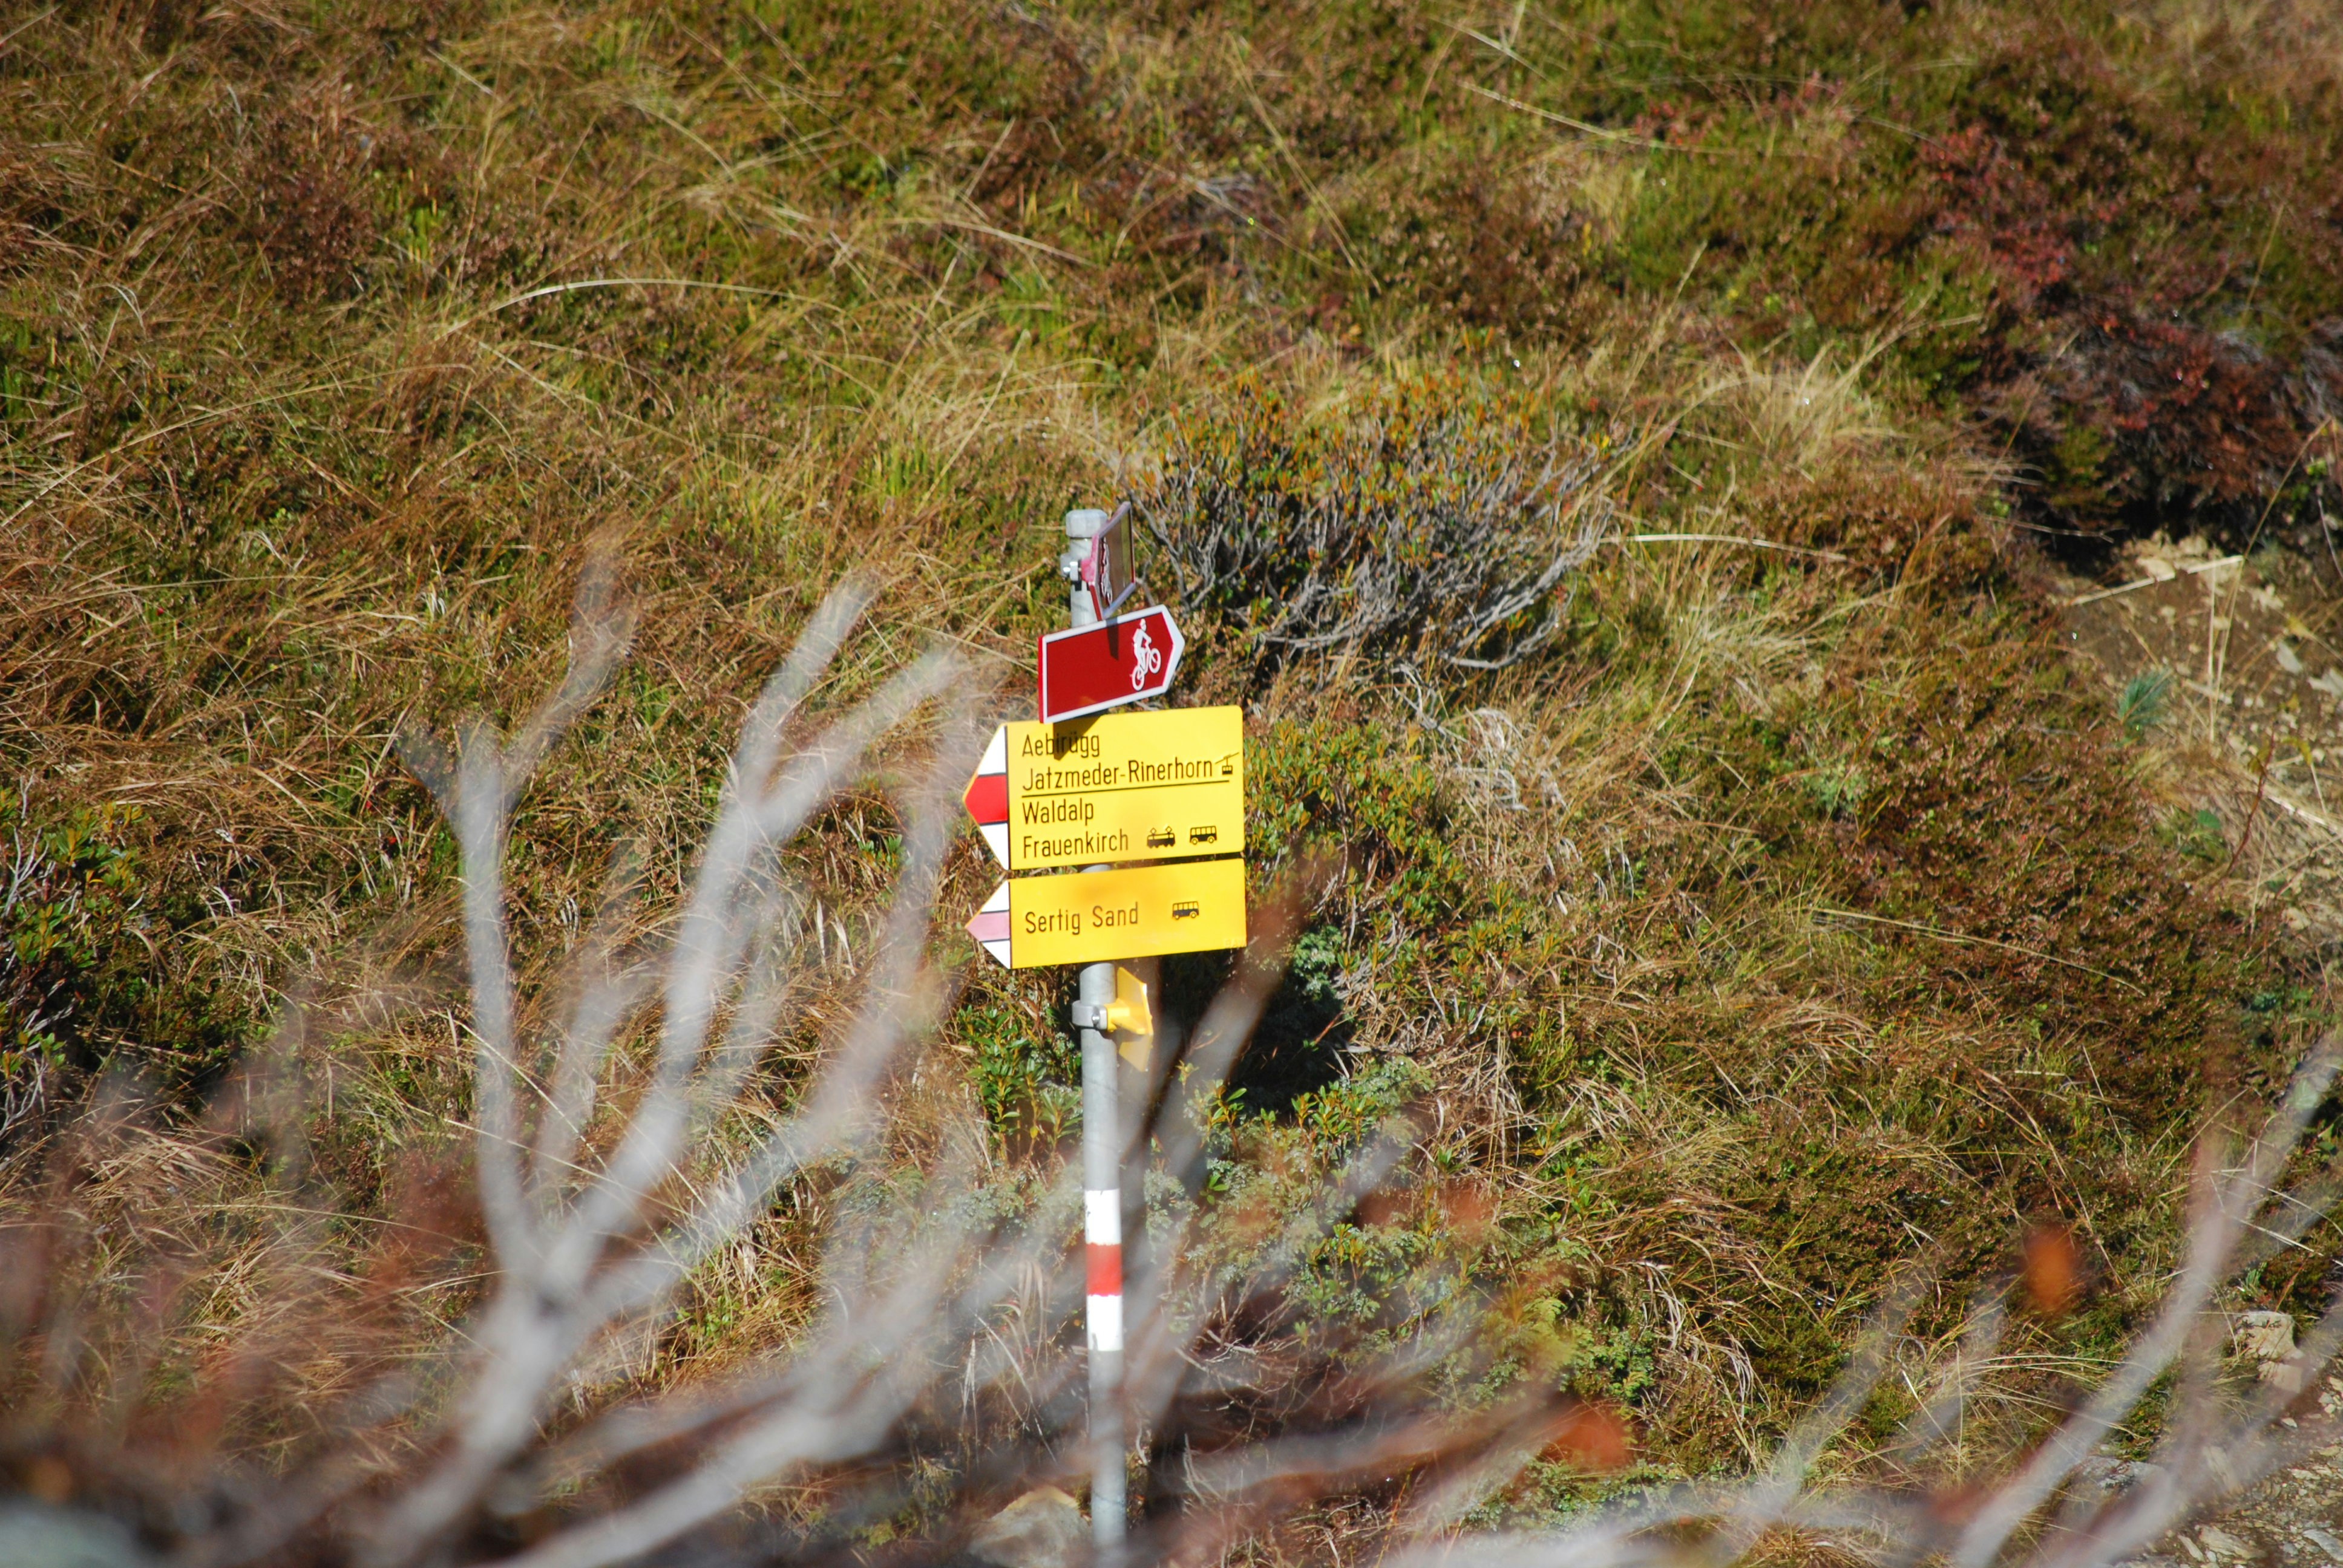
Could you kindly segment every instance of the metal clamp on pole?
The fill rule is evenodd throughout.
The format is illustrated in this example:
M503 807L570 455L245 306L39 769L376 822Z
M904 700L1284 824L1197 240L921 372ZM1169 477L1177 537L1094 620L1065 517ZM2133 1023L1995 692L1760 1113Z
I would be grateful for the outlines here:
M1085 568L1090 562L1095 539L1108 526L1111 514L1100 509L1077 509L1065 513L1065 534L1071 543L1061 554L1058 564L1061 576L1076 587L1071 601L1072 627L1079 628L1094 623L1098 618L1095 598L1085 580Z
M1071 1007L1071 1020L1075 1026L1107 1032L1145 1036L1153 1033L1153 1024L1146 983L1119 964L1115 968L1116 988L1113 1000L1101 1004L1078 1000Z

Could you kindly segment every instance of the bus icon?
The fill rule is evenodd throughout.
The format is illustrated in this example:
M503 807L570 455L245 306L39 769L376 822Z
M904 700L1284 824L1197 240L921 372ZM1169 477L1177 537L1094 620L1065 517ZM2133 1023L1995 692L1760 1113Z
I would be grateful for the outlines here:
M1189 832L1189 841L1192 844L1209 844L1216 842L1218 835L1216 826L1192 827Z
M1200 917L1201 912L1200 902L1193 900L1185 900L1173 903L1172 907L1172 917L1175 921Z

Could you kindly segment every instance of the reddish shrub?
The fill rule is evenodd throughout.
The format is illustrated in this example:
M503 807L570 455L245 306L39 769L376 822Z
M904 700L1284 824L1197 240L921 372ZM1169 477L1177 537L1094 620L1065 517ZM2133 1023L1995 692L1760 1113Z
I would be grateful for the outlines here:
M245 179L244 236L258 250L279 293L297 301L344 291L355 283L359 265L377 244L379 226L364 185L380 146L380 135L357 118L348 92L337 86L305 94L267 116L248 148Z

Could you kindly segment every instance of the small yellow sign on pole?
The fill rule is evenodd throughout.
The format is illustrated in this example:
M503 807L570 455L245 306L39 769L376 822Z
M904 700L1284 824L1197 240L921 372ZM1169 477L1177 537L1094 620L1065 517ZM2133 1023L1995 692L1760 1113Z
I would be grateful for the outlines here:
M1019 969L1243 947L1247 940L1243 861L1226 859L1178 864L1117 868L1011 879L1006 883L1008 906L1005 938L1009 967Z
M1115 1040L1118 1055L1133 1069L1143 1073L1151 1069L1155 1029L1151 995L1161 968L1151 958L1131 960L1115 965L1116 1000L1106 1008L1106 1030Z

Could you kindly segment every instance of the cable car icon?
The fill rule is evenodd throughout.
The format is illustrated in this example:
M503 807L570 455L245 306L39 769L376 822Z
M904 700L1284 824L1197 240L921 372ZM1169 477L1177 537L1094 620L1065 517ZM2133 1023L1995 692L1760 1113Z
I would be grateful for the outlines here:
M1151 849L1167 849L1174 846L1178 839L1173 829L1167 826L1153 830L1147 836L1146 844Z
M1172 907L1172 917L1174 921L1200 917L1201 913L1200 902L1194 900L1175 901Z

